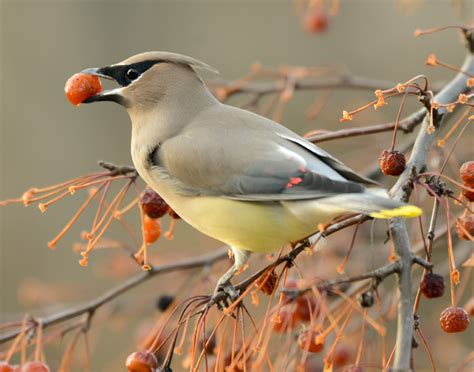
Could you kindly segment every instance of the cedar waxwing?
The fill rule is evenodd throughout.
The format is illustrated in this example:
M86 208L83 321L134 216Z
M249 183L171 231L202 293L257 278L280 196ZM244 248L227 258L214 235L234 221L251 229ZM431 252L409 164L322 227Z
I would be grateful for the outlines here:
M87 69L82 72L114 80L121 86L87 98L84 102L113 101L125 107L132 121L131 151L133 162L138 172L148 185L155 189L181 218L205 234L230 245L234 256L234 265L219 279L216 291L225 291L233 300L238 294L229 282L235 272L244 266L251 252L275 252L286 244L300 241L318 232L318 225L328 223L335 217L349 213L362 213L376 218L413 217L421 214L420 208L391 200L385 190L376 187L376 183L358 174L320 148L280 124L257 114L221 103L212 95L195 70L217 71L204 63L186 56L163 52L145 52L108 67Z

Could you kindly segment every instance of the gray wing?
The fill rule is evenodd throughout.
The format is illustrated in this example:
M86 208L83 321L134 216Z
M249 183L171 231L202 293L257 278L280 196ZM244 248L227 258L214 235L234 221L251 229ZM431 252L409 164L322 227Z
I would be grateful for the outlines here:
M358 175L336 159L317 147L283 127L262 117L245 111L235 109L226 111L226 115L205 115L186 127L180 134L164 142L157 153L157 163L169 176L183 193L197 195L214 195L237 200L270 201L310 199L321 198L344 193L358 193L366 191L363 183L370 183L367 179Z

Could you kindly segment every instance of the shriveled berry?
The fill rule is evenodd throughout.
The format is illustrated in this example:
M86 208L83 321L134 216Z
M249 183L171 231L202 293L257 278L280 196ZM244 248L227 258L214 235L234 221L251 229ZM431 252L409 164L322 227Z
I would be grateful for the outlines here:
M320 308L315 297L311 294L306 294L302 296L298 297L297 302L296 315L299 320L306 322L310 321L312 316L314 320L319 314Z
M277 274L272 270L270 273L265 273L261 276L255 282L255 284L264 294L269 295L273 294L277 286L277 282L278 278Z
M145 214L143 222L143 226L145 242L147 244L151 244L153 243L160 237L161 233L161 227L159 221L160 220L150 218L146 215Z
M160 311L164 311L168 309L175 299L175 297L171 295L163 295L159 297L157 301L157 307Z
M466 199L467 199L472 202L473 200L474 202L474 191L469 190L471 189L474 189L474 186L470 184L466 183L464 183L462 189L462 193Z
M443 296L445 287L444 279L441 275L430 272L423 276L423 278L420 284L420 289L424 296L428 298L435 298Z
M81 73L77 73L70 77L67 81L65 87L65 93L67 98L72 104L77 106L84 101L84 100L101 92L102 88L100 80L97 76L88 74Z
M13 372L13 367L5 361L0 361L0 372Z
M385 175L397 176L401 174L404 170L406 165L406 160L404 154L396 150L391 151L383 150L379 158L379 164L382 171Z
M462 332L468 327L470 319L468 314L463 308L457 307L448 307L441 313L440 318L440 323L441 327L445 332L450 333Z
M374 295L373 291L368 291L359 295L358 300L360 305L365 308L372 307L375 301Z
M322 342L317 342L316 340L318 333L315 332L311 330L305 330L299 334L298 341L298 346L303 350L314 353L320 352L324 347L324 343Z
M32 362L28 362L22 366L21 371L22 372L50 372L50 370L48 366L44 363L40 361L30 361Z
M469 236L468 236L464 230L465 229L471 236L474 236L474 218L471 214L466 216L458 219L459 224L464 228L463 230L457 223L455 226L458 237L463 240L470 240Z
M474 186L474 161L470 161L463 163L459 170L460 174L460 176L464 182L465 183L469 185Z
M469 315L470 317L474 317L474 297L471 297L466 303L464 306L464 308Z
M139 351L133 353L128 356L125 363L127 368L129 372L153 372L158 366L158 361L156 357L153 353L146 351Z
M147 216L153 219L160 218L164 216L169 210L169 206L159 194L151 188L147 187L141 196L140 202L143 210Z
M329 25L328 15L322 10L310 10L305 16L303 25L306 32L311 33L321 33L327 30Z
M297 323L298 319L295 315L295 305L285 305L280 308L279 312L276 312L272 318L273 322L273 331L278 333L289 332L294 328Z

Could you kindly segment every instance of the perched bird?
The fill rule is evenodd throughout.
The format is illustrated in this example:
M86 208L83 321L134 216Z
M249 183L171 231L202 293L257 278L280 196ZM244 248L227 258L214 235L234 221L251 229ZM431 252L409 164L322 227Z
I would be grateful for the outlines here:
M353 212L366 214L375 218L414 217L422 214L419 208L393 200L371 180L359 175L328 153L280 124L251 112L221 103L211 93L198 75L197 70L218 72L207 64L186 56L165 52L146 52L131 57L119 63L101 68L90 68L81 72L116 81L121 87L101 92L83 102L112 101L125 107L132 121L131 155L136 169L147 184L157 191L180 217L201 232L229 245L234 255L234 265L219 279L215 294L222 290L234 299L238 294L229 282L235 272L244 266L251 252L274 252L289 243L294 243L312 235L318 230L318 225L328 223L337 216Z

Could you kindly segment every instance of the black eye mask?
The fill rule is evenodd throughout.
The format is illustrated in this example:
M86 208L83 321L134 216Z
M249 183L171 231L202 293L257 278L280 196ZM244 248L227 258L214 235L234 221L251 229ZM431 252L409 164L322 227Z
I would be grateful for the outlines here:
M99 69L98 72L113 79L120 85L123 87L127 86L142 75L146 71L154 65L162 61L156 60L151 61L146 61L125 65L108 66Z

